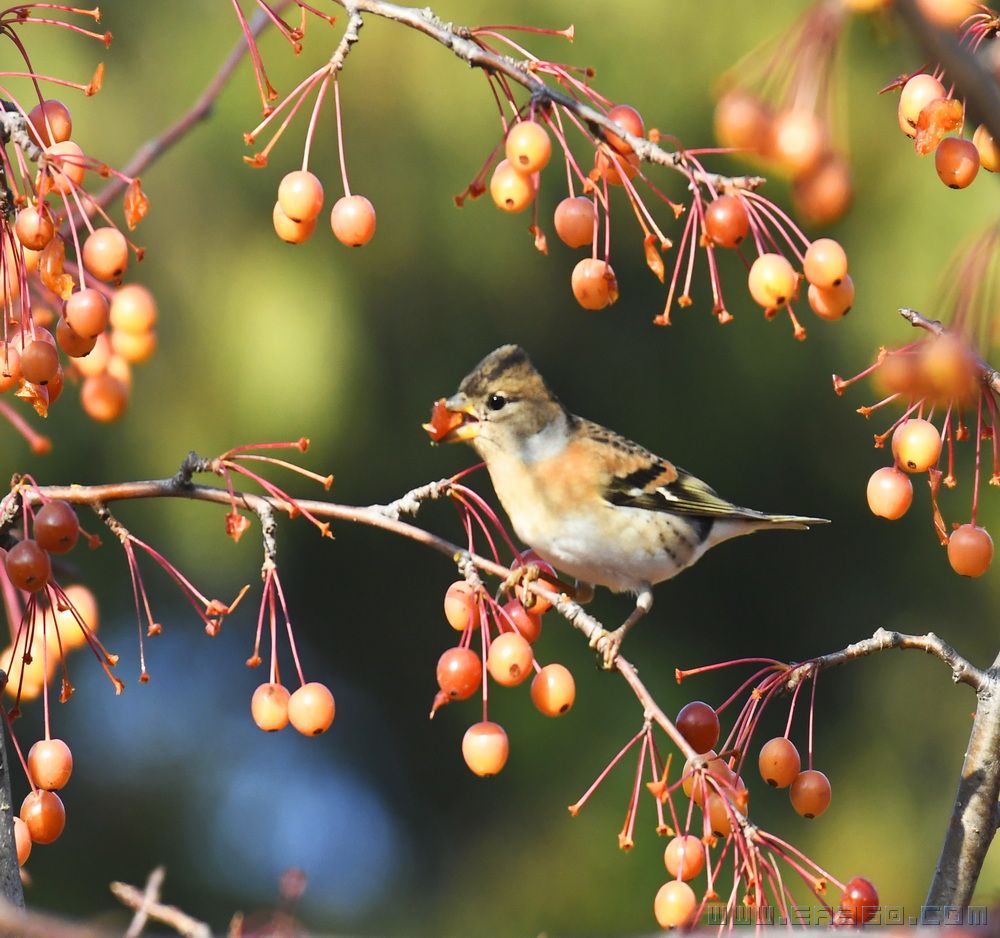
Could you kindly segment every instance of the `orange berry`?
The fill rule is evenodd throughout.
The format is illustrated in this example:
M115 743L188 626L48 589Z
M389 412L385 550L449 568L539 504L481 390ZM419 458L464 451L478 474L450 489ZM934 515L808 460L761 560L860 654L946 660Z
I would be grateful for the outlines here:
M715 135L721 146L760 152L767 143L773 118L769 107L757 97L743 90L737 89L725 93L717 102L714 114Z
M748 287L752 297L757 303L765 308L774 308L783 305L794 295L797 284L797 276L790 262L782 255L775 253L764 253L757 257L750 269L748 277Z
M72 774L73 760L71 750L65 742L59 739L46 739L35 742L29 751L27 763L31 780L36 787L47 790L57 790L63 788Z
M88 236L83 245L83 263L87 270L100 280L119 282L128 266L128 243L121 231L114 227L108 226L97 228Z
M590 310L600 310L615 302L618 297L618 288L614 272L610 265L602 260L588 258L578 262L574 269L571 279L572 290L577 301L583 308Z
M341 197L335 204L331 212L331 227L336 238L343 244L353 247L363 246L371 240L376 230L376 213L372 204L366 197L359 195Z
M445 616L451 627L457 631L463 631L478 621L478 612L475 588L466 581L456 581L449 586L444 599L444 610Z
M661 886L654 899L654 915L661 928L668 929L687 927L691 923L698 907L698 901L694 892L688 884L679 880L671 880Z
M20 361L21 372L24 378L34 384L45 385L55 376L59 368L59 359L57 350L48 343L39 338L30 342L21 350Z
M714 791L714 786L705 781L705 776L695 771L694 766L703 762L708 762L706 772L721 786L735 787L738 778L726 761L717 756L714 750L709 751L687 761L682 774L682 788L685 794L700 806L703 802L705 793Z
M262 730L266 732L280 731L289 723L289 707L290 693L281 683L263 683L256 688L252 696L251 705L251 714L254 722Z
M848 261L846 253L840 243L830 238L821 238L812 242L807 249L803 261L803 271L809 283L823 289L828 289L839 285L847 275Z
M317 682L302 684L290 697L288 703L288 718L295 729L303 735L311 736L323 733L331 726L335 716L335 701L331 692L324 684Z
M112 348L116 356L130 363L140 363L148 360L155 352L157 345L157 334L151 331L139 334L113 330L110 339Z
M455 647L446 650L438 660L436 675L439 687L451 700L463 700L472 696L481 687L482 675L482 665L480 657L469 648Z
M956 399L961 402L966 403L976 394L978 376L976 359L973 350L959 336L946 334L922 343L918 360L919 372L928 389L944 403Z
M521 602L515 598L510 600L501 607L511 621L509 623L502 614L497 618L500 623L501 631L511 631L511 623L514 629L530 643L534 643L541 634L542 624L541 614L527 611Z
M912 502L913 490L909 476L894 466L886 466L875 471L870 478L867 487L867 498L870 509L877 516L895 520L903 516L908 510Z
M55 498L43 505L34 516L32 530L34 538L40 547L52 553L65 554L74 547L78 539L80 528L76 512L68 502Z
M66 598L75 609L80 618L91 632L96 632L99 624L99 612L96 599L91 591L83 584L71 584L64 589ZM55 619L60 641L65 652L85 645L86 639L77 619L68 605L63 608L61 599L55 609Z
M552 663L542 668L535 676L532 682L530 692L532 701L537 709L543 714L550 717L560 716L570 710L575 700L575 683L571 672L560 663Z
M549 162L551 155L551 142L548 134L542 125L532 120L522 120L512 126L508 133L505 145L506 158L510 165L522 174L530 174L542 170Z
M82 148L70 139L47 146L45 151L53 189L63 195L68 195L83 182L86 171L85 159Z
M810 110L802 108L792 108L777 115L772 124L769 145L769 154L792 174L801 174L809 172L819 161L827 146L827 135L825 127L818 117Z
M765 743L761 750L758 761L760 773L765 782L775 788L785 788L791 785L800 772L801 766L801 760L797 749L791 741L784 737L776 737Z
M61 834L65 826L65 809L61 800L54 792L40 789L29 793L23 801L19 814L26 825L33 843L48 844L54 842Z
M706 206L704 224L706 236L715 244L727 248L736 248L750 231L749 217L742 200L737 197L725 195L715 199Z
M703 844L699 838L690 834L674 836L668 843L664 852L664 861L667 871L676 878L683 881L688 881L698 876L704 867L705 861L705 853Z
M40 251L50 242L55 232L53 219L45 203L41 202L38 206L29 204L18 213L15 222L15 233L22 246L35 251Z
M28 112L28 119L32 126L37 141L44 147L56 143L67 141L72 133L72 119L69 109L60 101L56 99L49 99L38 104Z
M972 0L916 0L916 5L922 14L930 21L938 26L946 28L957 28L969 16L978 10L978 5Z
M505 158L499 162L495 168L490 181L490 193L496 206L506 212L515 213L523 211L534 201L536 194L536 186L531 176L522 173Z
M711 831L715 835L725 837L732 831L731 807L725 797L711 790L708 794L703 810L707 814Z
M85 356L93 350L98 336L82 337L76 333L65 319L60 319L56 326L56 338L59 346L67 356L76 358Z
M519 634L512 632L505 632L496 637L491 643L487 657L487 669L495 681L504 686L516 686L528 678L532 670L533 655L530 644Z
M106 370L107 375L118 380L126 389L126 391L130 391L132 384L132 375L131 366L127 360L118 354L114 354L108 359Z
M807 292L807 298L810 307L816 315L825 320L833 321L841 318L851 311L855 297L855 290L852 278L848 274L835 286L825 289L814 285L810 285Z
M845 890L840 901L839 911L836 920L836 924L862 925L874 918L880 909L878 894L873 884L864 877L853 877L845 886Z
M109 337L103 333L97 336L92 351L74 361L75 368L85 377L95 376L104 374L112 354Z
M120 418L125 411L128 401L128 388L121 380L108 374L99 374L86 377L81 388L80 400L84 411L91 419L100 422L112 422ZM88 356L78 361L85 361Z
M30 592L37 592L44 588L51 575L51 565L49 555L32 539L26 538L9 549L5 561L5 567L11 583L18 588Z
M971 184L978 173L980 162L979 151L973 142L960 137L949 136L942 139L935 153L935 167L939 177L949 188L958 189L965 188Z
M920 473L926 471L937 463L942 447L941 435L933 424L923 418L912 418L903 422L893 433L891 447L900 467L910 473Z
M95 337L107 327L110 315L110 309L107 299L97 290L90 287L73 292L65 302L63 313L65 319L76 334L83 338Z
M851 203L853 190L849 166L842 155L830 152L808 173L796 176L793 180L792 196L796 213L811 225L826 226L838 220L845 214Z
M489 721L483 721L470 726L464 735L462 743L462 754L467 765L474 774L483 777L495 775L501 771L507 760L509 753L509 741L506 733L500 725Z
M976 130L972 139L978 151L982 168L993 173L1000 171L1000 149L986 125L980 125Z
M682 708L676 718L675 723L679 731L696 752L707 752L715 747L720 735L720 723L715 710L709 705L701 701L691 701Z
M572 248L584 247L592 243L597 220L597 212L592 201L582 196L568 197L559 202L554 212L554 227L559 238L567 245Z
M277 203L286 217L297 222L309 222L317 219L322 209L324 198L324 190L320 181L311 171L299 170L286 174L279 185L277 197Z
M16 348L8 343L0 342L0 393L8 390L17 384L21 374L20 365L20 356Z
M15 843L19 866L23 866L26 863L30 855L32 846L31 836L27 826L23 820L16 815L13 820Z
M793 807L797 813L806 818L811 819L819 816L825 812L829 806L832 794L830 783L825 774L819 771L810 769L802 772L795 778L790 787L790 799Z
M110 308L110 323L113 329L133 334L141 334L149 332L157 322L157 307L152 293L142 284L128 284L116 290L111 299Z
M643 119L638 111L632 106L625 104L619 104L611 108L607 115L608 119L618 124L626 131L637 137L644 137L645 132ZM613 132L609 131L605 134L607 144L620 154L627 155L633 152L632 146L623 138Z
M901 129L911 137L916 135L916 124L921 112L931 101L947 97L947 92L942 83L930 74L921 73L911 77L902 88L898 104L898 118Z
M275 232L281 240L291 244L298 244L303 243L309 239L315 229L317 222L315 218L304 220L296 220L289 217L282 209L280 203L275 202L272 212L272 221Z
M956 573L969 577L979 577L991 566L994 551L992 539L986 529L969 524L964 524L952 531L948 541L947 550L949 562Z
M622 173L629 180L633 179L638 173L640 165L639 157L633 151L626 154L613 154L613 151L602 145L595 153L595 168L598 174L606 179L609 185L623 186Z

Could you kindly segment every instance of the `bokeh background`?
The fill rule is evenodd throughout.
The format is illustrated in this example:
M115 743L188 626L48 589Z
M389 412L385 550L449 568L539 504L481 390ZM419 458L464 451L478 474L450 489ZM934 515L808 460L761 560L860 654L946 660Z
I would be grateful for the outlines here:
M893 103L874 91L922 60L904 33L864 21L852 23L838 72L839 142L849 148L856 181L855 209L831 232L847 246L858 293L852 316L832 325L805 314L809 341L796 343L785 320L765 323L746 293L736 258L724 258L734 323L721 329L709 314L704 286L669 330L650 325L664 292L644 267L638 235L621 210L612 255L623 293L617 305L597 314L578 309L568 287L575 256L552 236L548 258L532 249L525 216L503 217L486 198L457 211L452 203L498 139L496 112L484 79L427 39L371 16L341 80L351 185L378 209L378 235L364 250L345 250L322 227L305 247L279 243L269 221L278 180L300 164L303 116L260 171L244 166L242 134L258 121L257 91L245 62L207 120L142 176L153 208L137 233L148 257L131 275L153 288L161 306L160 351L138 374L128 415L110 428L90 423L71 399L55 408L47 428L58 444L52 456L34 459L11 432L3 449L5 472L30 470L42 482L91 482L170 475L191 448L209 456L239 443L310 436L309 467L336 475L332 496L351 504L380 502L472 463L466 448L431 448L418 424L483 354L504 341L521 342L570 407L648 444L744 505L831 517L829 529L733 542L657 592L656 608L628 642L628 652L668 713L694 697L720 703L746 674L736 669L676 686L673 669L757 654L795 660L838 648L881 627L938 632L983 666L999 645L997 575L970 582L952 574L932 530L923 486L908 517L890 525L866 510L865 480L886 458L870 446L873 430L853 409L874 399L869 387L834 396L829 374L860 371L879 346L909 339L895 308L911 304L932 316L948 255L995 217L996 180L981 177L969 191L948 191L897 131ZM156 863L168 865L167 898L222 930L232 912L272 906L281 870L301 866L311 880L300 914L315 931L397 935L584 935L649 930L653 895L665 876L651 808L644 802L633 852L616 849L634 763L614 773L577 819L565 811L642 721L637 703L620 680L599 672L579 635L550 620L536 652L571 667L579 685L575 710L556 722L534 713L525 687L493 693L491 713L510 732L512 757L500 777L479 781L463 766L459 743L479 704L452 705L428 722L437 656L454 641L440 604L454 571L443 558L378 532L337 524L332 543L298 520L279 527L281 569L309 677L329 682L339 703L335 727L320 739L259 733L249 719L249 696L262 675L244 668L256 618L253 598L210 640L159 571L147 573L164 634L149 643L150 684L136 683L135 626L124 558L113 544L71 559L102 602L102 638L120 655L127 691L118 699L91 660L73 662L77 695L52 718L77 755L64 838L31 856L29 903L76 917L114 917L109 880L141 881ZM859 873L875 880L883 898L915 915L933 870L961 766L974 701L937 660L909 654L884 656L823 675L816 700L816 764L833 780L833 807L816 822L797 817L783 794L751 781L754 819L792 841L844 880ZM608 4L467 0L436 5L444 20L577 26L575 44L529 36L539 53L595 68L597 86L689 145L710 144L713 80L806 8L789 0L754 5L752 16L728 1ZM42 27L30 34L37 68L83 79L102 57L108 65L104 91L93 99L70 98L81 145L116 166L187 108L240 36L230 3L183 0L158 4L113 0L102 4L112 49ZM259 596L259 547L252 532L236 547L225 538L222 511L203 504L122 505L119 516L212 594L227 598L248 582ZM313 21L301 58L272 34L261 41L273 82L284 92L327 56L341 33ZM331 110L323 113L311 162L333 200L341 193ZM449 505L430 505L419 521L454 538L460 528ZM612 624L628 611L628 598L599 594L593 611ZM564 190L560 167L545 172L541 197L546 214ZM979 885L980 903L996 900L1000 867L992 858ZM1000 518L993 489L985 489L981 517L988 526ZM970 492L967 482L946 509L963 521ZM32 711L17 726L25 745L40 731ZM768 191L787 205L787 189L777 180Z

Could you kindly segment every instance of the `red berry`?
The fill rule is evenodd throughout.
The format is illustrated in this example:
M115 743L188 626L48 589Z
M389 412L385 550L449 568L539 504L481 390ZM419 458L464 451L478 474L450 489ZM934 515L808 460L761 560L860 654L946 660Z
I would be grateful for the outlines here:
M801 759L797 749L791 741L784 737L776 737L765 743L761 750L759 757L759 769L763 780L773 787L780 788L785 788L792 784L800 772L801 764Z
M632 106L625 104L619 104L610 109L607 116L610 120L618 124L628 132L637 137L643 137L645 133L643 120L639 112ZM606 136L606 142L617 152L624 155L631 154L633 149L627 141L613 132L607 131Z
M54 377L59 368L59 358L57 350L43 339L39 338L29 342L21 351L20 360L21 373L25 379L35 384L45 385Z
M820 238L810 244L804 256L803 265L804 274L809 283L823 289L828 289L838 286L848 274L848 261L846 253L840 243L830 238Z
M68 502L61 500L53 500L48 502L35 514L32 527L34 538L39 546L50 552L59 554L66 553L74 547L79 535L79 522L75 511Z
M54 792L39 789L29 793L23 801L19 815L26 825L33 843L48 844L54 842L61 834L65 826L65 809L61 800Z
M500 625L501 631L508 631L515 630L530 643L534 643L541 634L542 624L542 619L540 614L533 612L528 612L520 601L516 599L511 599L501 607L510 621L502 614L498 618Z
M37 207L29 204L19 212L15 220L15 233L22 246L34 251L41 251L52 239L54 232L54 224L46 203L42 202Z
M584 247L592 243L597 220L597 213L592 201L582 196L564 198L557 206L554 215L554 227L559 238L571 248Z
M575 682L569 670L559 663L552 663L542 668L534 677L530 690L532 701L538 710L543 714L550 717L560 716L569 711L575 701Z
M867 879L863 877L854 877L845 886L845 890L841 898L838 918L838 923L842 922L846 924L861 925L873 919L879 911L879 897L874 885Z
M91 287L74 292L66 301L63 314L67 322L78 335L84 338L94 337L103 332L109 323L110 313L109 304L102 293Z
M750 231L749 216L742 200L737 197L725 195L712 201L706 206L704 223L706 235L718 246L735 249Z
M32 846L31 836L27 826L23 820L19 817L15 816L13 820L15 843L19 866L23 866L26 863L30 855Z
M825 774L819 771L810 769L800 773L791 784L790 791L790 797L793 807L801 816L811 819L819 816L824 813L829 806L832 795L831 785Z
M37 542L31 539L24 539L12 547L7 553L5 565L8 576L13 584L18 588L30 592L37 592L45 587L51 575L51 566L48 553L39 546Z
M56 99L49 99L35 106L28 114L28 119L32 126L38 141L44 146L67 141L72 133L72 120L69 109L60 101Z
M664 861L666 868L670 874L680 880L687 881L697 877L705 866L705 853L704 846L699 838L691 834L674 836L666 846L664 854Z
M942 139L935 153L935 167L940 179L949 187L955 189L965 188L971 184L978 173L980 162L979 152L974 143L961 137L949 136Z
M654 915L659 925L665 929L680 928L691 924L698 906L698 901L694 892L688 884L679 880L674 880L666 883L660 887L654 900Z
M463 700L472 696L481 687L482 675L482 664L480 656L468 648L455 647L447 650L440 657L437 666L436 676L440 689L452 700Z
M715 710L709 704L699 701L692 701L684 706L679 712L675 721L677 728L696 752L705 753L714 748L720 736L720 723Z
M953 530L949 537L947 549L949 562L957 574L969 577L977 577L983 574L991 565L994 549L992 539L986 529L969 524L964 524Z
M72 774L73 760L71 750L65 742L59 739L45 739L34 743L29 751L27 762L31 780L39 789L54 790L63 788Z

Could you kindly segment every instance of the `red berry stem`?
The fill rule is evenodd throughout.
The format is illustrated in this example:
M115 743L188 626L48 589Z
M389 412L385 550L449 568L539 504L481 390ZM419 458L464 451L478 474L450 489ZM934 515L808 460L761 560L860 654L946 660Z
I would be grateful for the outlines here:
M646 732L645 723L636 735L629 740L600 773L583 794L573 805L569 806L569 811L571 815L575 816L605 779L608 775L636 743L643 738Z
M975 456L971 513L970 523L975 527L979 500L981 468L981 447L983 431L983 393L978 396L977 416Z

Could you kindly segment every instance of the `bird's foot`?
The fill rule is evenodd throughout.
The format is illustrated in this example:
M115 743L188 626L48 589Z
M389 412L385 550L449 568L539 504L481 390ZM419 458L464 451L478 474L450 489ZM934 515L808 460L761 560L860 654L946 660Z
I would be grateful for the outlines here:
M619 652L621 644L627 629L620 627L612 632L602 628L595 631L590 638L589 646L597 652L599 666L604 670L613 670Z
M535 594L523 586L539 579L541 572L540 568L534 564L513 567L507 576L501 583L497 591L496 598L499 602L500 597L511 592L515 592L526 610L530 610L536 601Z

